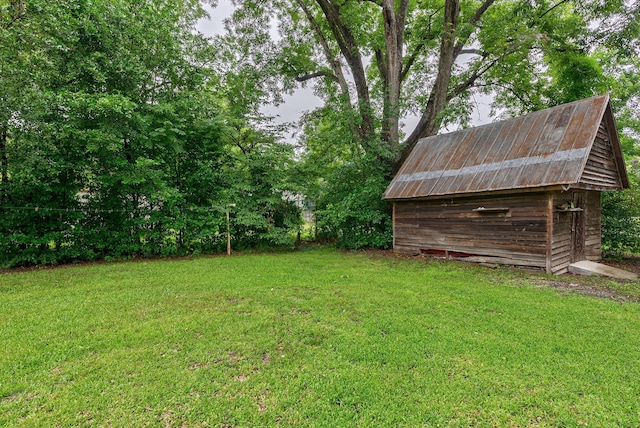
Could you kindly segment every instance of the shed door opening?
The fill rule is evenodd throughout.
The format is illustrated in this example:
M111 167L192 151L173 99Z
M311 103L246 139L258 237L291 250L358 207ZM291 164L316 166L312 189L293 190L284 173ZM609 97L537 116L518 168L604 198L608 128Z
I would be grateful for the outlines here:
M585 260L585 242L586 216L584 210L586 206L586 192L582 191L573 193L573 200L575 208L579 208L580 210L572 212L571 235L571 263Z

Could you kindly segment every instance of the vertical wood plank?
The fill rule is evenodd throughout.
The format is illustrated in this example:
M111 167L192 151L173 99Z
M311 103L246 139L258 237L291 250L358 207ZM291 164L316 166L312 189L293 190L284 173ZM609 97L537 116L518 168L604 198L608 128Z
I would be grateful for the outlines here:
M552 259L552 250L553 236L554 214L554 196L553 192L548 192L547 209L547 226L546 241L547 245L546 254L546 273L551 275L553 266Z

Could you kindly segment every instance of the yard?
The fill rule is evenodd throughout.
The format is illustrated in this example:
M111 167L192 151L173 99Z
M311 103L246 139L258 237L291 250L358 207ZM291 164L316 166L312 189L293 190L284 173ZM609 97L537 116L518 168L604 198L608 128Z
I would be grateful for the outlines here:
M323 248L286 253L103 264L0 274L0 426L324 426L639 426L640 417L640 302L620 296L638 293L636 284L616 285L601 281L551 277L502 268L493 270L466 264L384 258ZM572 288L604 291L608 298L573 293Z

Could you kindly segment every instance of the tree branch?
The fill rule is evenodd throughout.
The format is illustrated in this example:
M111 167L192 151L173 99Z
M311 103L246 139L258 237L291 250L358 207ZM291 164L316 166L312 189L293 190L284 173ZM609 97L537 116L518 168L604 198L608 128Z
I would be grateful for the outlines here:
M416 61L418 57L426 46L426 42L430 41L435 39L436 35L431 33L432 23L433 17L444 7L439 7L441 8L436 9L433 13L429 15L429 23L427 31L428 36L423 39L416 47L409 57L408 61L404 64L403 69L401 73L401 81L405 81L411 68Z
M373 127L372 108L365 70L358 45L349 27L343 23L340 13L340 6L328 0L316 0L316 2L321 8L337 42L342 54L345 58L353 76L357 94L360 115L362 122L359 128L359 137L362 143L366 144L366 142L373 138Z
M386 86L388 80L387 69L386 67L384 55L381 49L375 49L375 54L376 64L380 74L383 82L383 86Z
M299 82L303 82L319 77L327 77L337 82L339 82L339 80L337 76L327 71L322 71L322 70L316 72L296 77L295 80Z
M10 7L13 6L13 8L18 9L18 12L7 22L0 27L5 30L6 30L13 26L16 22L26 17L26 14L25 9L23 4L17 6L12 4Z
M302 10L314 30L315 33L323 50L326 59L333 70L334 75L337 80L336 80L340 86L342 95L347 99L350 106L351 104L349 89L347 82L344 76L340 62L333 54L319 24L317 22L310 10L302 0L296 0L296 2Z
M411 68L416 61L418 57L422 52L426 46L426 42L422 42L417 45L414 51L412 52L403 68L401 75L401 81L405 81Z
M500 57L499 59L496 59L484 67L474 73L463 82L458 85L452 90L448 93L446 98L448 102L449 101L454 98L461 94L462 92L475 84L475 81L483 75L496 64L504 57Z
M497 86L502 88L508 91L515 97L525 106L529 107L530 108L535 105L529 100L525 99L522 95L515 91L515 90L512 85L506 85L499 83L494 82L493 81L492 86Z
M483 51L479 49L469 48L464 49L460 50L459 55L469 54L476 55L480 55L480 56L484 55L484 51Z
M447 102L459 95L465 90L474 85L476 80L481 77L493 67L509 55L515 52L520 47L530 40L527 36L516 41L514 41L508 46L502 54L492 60L487 64L485 66L481 67L464 81L457 86L447 94ZM483 57L486 58L487 54L483 53Z
M495 1L496 0L485 0L485 1L476 11L474 15L470 20L469 22L471 25L475 25L480 19L482 16L487 10Z
M339 85L342 96L345 102L345 107L349 110L354 110L351 98L351 94L349 90L349 86L343 72L341 63L334 55L322 30L312 13L302 0L295 0L304 13L315 32L322 48L326 59L334 72L333 76L327 76L335 79ZM355 136L359 135L360 131L357 126L353 121L349 121L348 127Z
M496 0L485 0L483 4L479 7L469 21L470 25L475 27L483 15L487 10ZM464 47L468 41L471 34L473 34L473 31L471 31L468 36L463 38L459 40L455 47L454 52L454 58L457 58L462 52Z
M539 14L538 18L542 18L546 15L551 12L558 7L563 4L568 2L570 0L561 0L556 4L540 15Z
M405 31L404 31L406 24L406 19L408 12L409 4L409 0L401 0L398 8L396 26L397 24L398 41L397 39L398 48L401 49L403 48Z

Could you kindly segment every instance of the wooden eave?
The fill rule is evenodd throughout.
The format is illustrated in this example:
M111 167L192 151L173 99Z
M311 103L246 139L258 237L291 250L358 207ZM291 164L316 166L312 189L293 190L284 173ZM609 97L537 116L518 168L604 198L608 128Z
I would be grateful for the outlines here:
M539 193L559 191L567 191L571 189L581 189L588 190L583 186L575 186L556 185L552 186L548 186L532 188L516 189L510 189L469 193L462 193L446 195L439 195L423 197L401 198L392 199L393 202L398 202L436 200L446 200L477 197L498 196L532 193ZM591 191L595 189L587 189Z
M608 131L616 165L623 188L629 188L630 186L625 160L622 151L617 128L610 103L608 103L604 115L603 120L604 120Z

